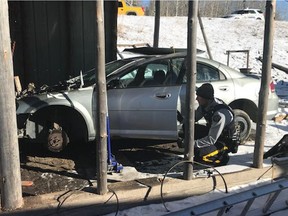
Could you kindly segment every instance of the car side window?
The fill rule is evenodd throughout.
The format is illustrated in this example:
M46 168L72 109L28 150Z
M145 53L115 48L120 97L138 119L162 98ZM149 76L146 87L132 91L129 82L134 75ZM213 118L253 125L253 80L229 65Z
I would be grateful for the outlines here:
M127 72L119 78L119 85L115 87L117 88L135 88L149 86L163 86L166 79L168 68L167 60L165 61L152 62L145 65L142 65Z
M167 78L167 83L170 83L172 85L176 84L179 78L182 68L183 63L185 62L185 58L181 57L179 58L175 58L171 60L171 63L169 76L170 76L168 80Z
M199 63L197 63L197 67L196 82L204 82L215 81L224 80L226 79L224 74L216 68L213 67L205 64ZM187 76L186 71L182 82L183 83L187 83Z
M244 13L244 11L243 10L239 10L232 13L233 14L240 14L240 15Z
M142 70L139 68L133 70L128 73L127 73L119 79L121 84L122 83L123 83L122 88L125 87L126 87L131 84L134 86L135 86L139 85L142 79L141 78L141 74L143 70Z
M199 64L198 62L197 67L197 73L196 80L199 81L212 81L219 80L219 71L216 69L212 67L210 67L204 64Z
M181 58L165 59L157 60L138 67L126 72L126 73L121 75L118 79L119 85L114 86L113 88L135 88L153 86L168 86L175 85L179 76L184 59L182 56Z

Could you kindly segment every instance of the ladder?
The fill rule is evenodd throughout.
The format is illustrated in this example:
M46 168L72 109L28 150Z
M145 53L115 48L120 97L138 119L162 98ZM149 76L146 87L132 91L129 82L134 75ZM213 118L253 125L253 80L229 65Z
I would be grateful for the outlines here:
M223 215L227 209L231 208L233 205L241 203L247 201L247 202L240 215L245 216L256 198L266 195L271 194L263 210L263 214L267 212L282 190L287 189L288 187L288 179L283 179L278 181L277 181L267 185L262 186L249 190L245 191L212 201L188 208L176 212L172 212L166 215L176 216L193 215L201 215L219 210L217 216ZM288 206L288 199L286 203Z

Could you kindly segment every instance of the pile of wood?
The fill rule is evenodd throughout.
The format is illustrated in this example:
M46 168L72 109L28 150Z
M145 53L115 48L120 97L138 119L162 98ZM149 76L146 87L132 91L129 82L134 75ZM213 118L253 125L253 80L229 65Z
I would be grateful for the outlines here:
M284 120L288 120L288 114L284 113L279 113L281 114L278 114L272 119L276 122L280 122Z

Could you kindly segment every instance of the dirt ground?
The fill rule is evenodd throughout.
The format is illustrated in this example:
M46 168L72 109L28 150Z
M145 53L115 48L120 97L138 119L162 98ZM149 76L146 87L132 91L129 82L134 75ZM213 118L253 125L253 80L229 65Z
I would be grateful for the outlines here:
M45 150L40 144L20 143L20 150L21 172L22 181L33 181L33 186L23 186L23 196L32 196L66 190L76 190L89 185L92 185L91 181L96 180L96 157L94 143L89 143L89 147L83 147L75 149L71 148L67 148L67 150L61 153L52 153ZM139 172L154 174L163 174L176 162L181 160L181 157L177 156L182 154L182 153L175 143L143 141L144 140L126 140L122 141L115 141L112 145L112 152L118 162L125 167L126 166L134 167ZM180 171L181 168L176 168Z
M22 181L33 181L33 186L23 186L23 196L32 196L60 191L71 190L76 190L86 186L92 185L93 181L96 182L96 143L92 143L77 145L77 148L69 147L61 153L54 153L47 151L41 144L23 143L19 143L20 149L20 156ZM123 169L127 169L132 167L135 171L143 176L159 175L163 176L168 170L175 173L183 172L184 168L184 164L173 166L179 162L183 160L183 149L179 149L176 142L143 140L116 140L111 142L112 153L119 164L123 165ZM249 138L253 140L255 138L253 133ZM125 182L125 176L120 180ZM174 166L173 170L170 169Z
M31 196L65 190L73 190L83 186L89 184L88 179L84 172L88 167L92 167L93 153L86 150L86 154L84 154L84 151L78 154L70 150L62 153L54 153L46 151L40 144L20 143L20 152L21 174L22 181L32 181L34 185L30 186L23 186L23 196Z

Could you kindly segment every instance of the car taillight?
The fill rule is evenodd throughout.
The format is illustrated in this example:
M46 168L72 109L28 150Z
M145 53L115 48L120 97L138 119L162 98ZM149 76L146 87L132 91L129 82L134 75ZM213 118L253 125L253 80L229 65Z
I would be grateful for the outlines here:
M270 88L271 92L275 92L275 85L273 81L271 81L270 84Z

